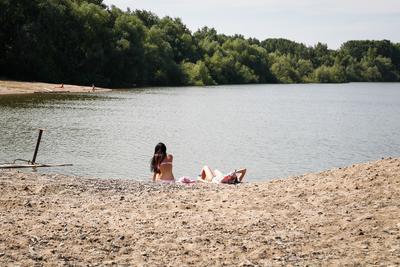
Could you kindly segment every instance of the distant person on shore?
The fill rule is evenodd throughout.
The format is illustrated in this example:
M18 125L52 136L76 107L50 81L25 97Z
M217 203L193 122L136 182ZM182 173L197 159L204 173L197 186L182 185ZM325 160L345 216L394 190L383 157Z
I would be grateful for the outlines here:
M174 183L175 179L173 173L173 157L171 154L167 154L167 150L165 144L161 143L158 143L155 148L154 154L151 160L150 168L153 173L153 178L151 179L155 182Z
M224 174L220 171L216 169L213 172L210 167L206 166L204 166L202 170L198 180L201 182L217 183L221 183L232 184L241 183L246 173L246 169L244 168L230 172L231 173Z
M92 92L96 91L94 90L96 89L94 84L92 84Z

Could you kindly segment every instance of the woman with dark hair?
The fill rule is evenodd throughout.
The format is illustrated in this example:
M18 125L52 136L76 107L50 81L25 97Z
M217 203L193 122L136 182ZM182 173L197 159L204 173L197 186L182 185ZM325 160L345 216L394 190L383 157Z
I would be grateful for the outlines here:
M172 183L175 181L174 176L172 171L173 167L173 157L171 154L167 154L166 149L167 151L165 144L161 143L158 143L155 148L154 154L151 160L150 168L153 173L153 181L157 181L161 182Z

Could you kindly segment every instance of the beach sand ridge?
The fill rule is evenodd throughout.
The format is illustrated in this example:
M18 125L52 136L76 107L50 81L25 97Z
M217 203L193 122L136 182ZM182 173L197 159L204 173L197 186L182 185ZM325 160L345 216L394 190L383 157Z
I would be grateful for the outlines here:
M27 266L79 265L177 266L330 266L345 265L349 266L400 265L400 159L387 158L382 160L354 165L349 167L258 183L246 183L238 185L167 185L119 180L74 177L57 174L26 173L14 171L0 171L0 266L16 265Z

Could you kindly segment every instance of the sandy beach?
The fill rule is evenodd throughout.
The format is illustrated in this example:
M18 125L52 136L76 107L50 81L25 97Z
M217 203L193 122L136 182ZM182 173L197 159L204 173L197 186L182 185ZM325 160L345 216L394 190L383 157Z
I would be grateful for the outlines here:
M238 185L165 185L119 180L73 177L56 174L25 173L7 170L0 171L0 266L7 266L96 266L265 266L400 266L400 158L387 158L382 160L316 173L259 183L246 183Z
M92 87L90 86L81 86L64 84L61 89L61 84L56 84L36 82L24 82L4 80L0 80L0 95L13 94L18 94L41 93L76 93L89 92L93 92ZM95 88L94 92L102 92L111 91L111 89L96 87Z

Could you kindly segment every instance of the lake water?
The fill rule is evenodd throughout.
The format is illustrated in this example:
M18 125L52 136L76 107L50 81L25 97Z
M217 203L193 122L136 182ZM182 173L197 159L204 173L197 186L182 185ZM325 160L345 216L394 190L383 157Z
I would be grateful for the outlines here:
M8 96L0 96L0 162L9 162L16 158L31 159L36 142L38 128L45 128L37 162L46 163L73 163L72 167L41 169L37 171L89 176L144 180L150 178L149 161L155 145L160 141L166 144L169 152L174 155L174 176L196 176L204 164L226 171L245 166L248 170L247 181L257 181L317 171L390 156L400 157L400 83L352 83L345 84L268 85L250 85L209 87L147 88L96 94L59 95L43 94Z

